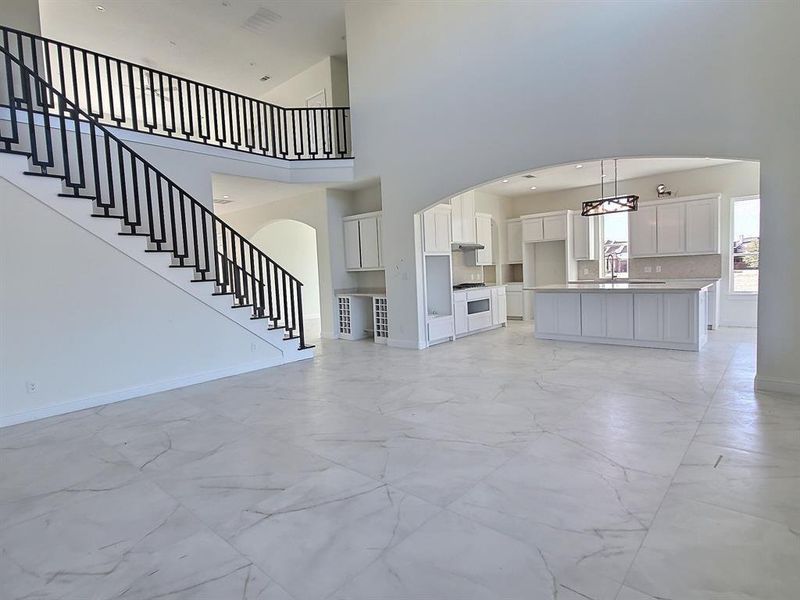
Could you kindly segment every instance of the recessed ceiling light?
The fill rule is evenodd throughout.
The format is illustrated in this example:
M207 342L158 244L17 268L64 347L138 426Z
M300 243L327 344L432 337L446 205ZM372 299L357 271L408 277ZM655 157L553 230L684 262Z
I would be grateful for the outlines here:
M229 195L223 195L222 198L224 199L228 199L229 197Z
M535 186L533 186L529 189L534 190L538 188Z
M106 10L104 6L100 5L98 5L95 7L98 12L103 12Z
M576 167L574 168L578 169L583 168L583 165L581 164L579 164L574 166Z
M710 160L710 157L704 157L705 160Z
M507 183L510 181L507 179L502 180L503 183Z
M601 178L603 178L607 177L607 174L603 173L602 175L601 173Z

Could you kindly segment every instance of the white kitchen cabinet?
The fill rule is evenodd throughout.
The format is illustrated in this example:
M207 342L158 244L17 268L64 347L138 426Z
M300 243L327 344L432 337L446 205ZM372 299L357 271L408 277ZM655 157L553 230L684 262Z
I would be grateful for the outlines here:
M663 316L663 339L670 342L689 343L694 340L697 320L694 314L694 295L678 293L663 294L662 304Z
M361 268L359 224L358 220L344 221L344 233L345 261L347 270L355 270Z
M452 216L452 241L456 243L476 243L475 204L475 196L474 192L470 191L451 198Z
M637 211L629 212L629 252L630 256L651 256L657 254L658 250L657 239L657 210L655 206L644 206L640 205Z
M535 316L534 321L536 333L581 336L581 294L569 293L541 293L536 295L534 304Z
M634 335L634 305L633 294L627 293L606 294L605 317L605 336L612 339L629 340L633 339Z
M685 215L686 225L686 252L690 254L706 254L719 253L719 204L718 200L710 198L709 199L687 202Z
M361 257L361 269L373 269L381 267L380 246L380 217L370 217L359 220L359 229Z
M476 250L475 255L475 261L477 266L488 265L494 264L493 247L493 239L492 230L493 226L491 214L476 213L475 219L476 223L476 242L484 246L484 250Z
M543 218L524 218L521 220L522 226L522 241L526 243L543 241L544 237Z
M515 219L507 221L507 262L511 264L523 263L522 228L522 223L520 219Z
M649 294L634 294L634 337L637 340L648 341L663 341L663 294L653 293Z
M429 343L434 343L446 340L452 338L454 334L454 320L452 316L430 317L427 322L428 334L428 339Z
M429 253L440 253L449 254L451 250L451 207L447 205L438 205L423 212L423 234L424 252Z
M505 286L491 287L491 301L492 325L499 325L507 323L507 298Z
M468 332L469 328L467 304L466 292L457 292L453 294L454 304L454 329L457 336Z
M566 214L549 216L543 218L543 237L544 241L565 240L567 232Z
M581 304L581 330L583 336L594 337L606 337L606 295L597 293L580 294Z
M595 231L595 223L596 217L585 217L580 215L580 213L575 212L571 213L572 229L572 251L574 260L594 260L596 252Z
M522 318L524 314L523 294L522 285L520 284L510 284L506 286L506 297L507 317L518 318Z
M658 254L681 254L685 252L686 248L686 205L683 203L675 203L673 204L665 204L657 206L657 215L656 219L657 229L657 250Z
M344 232L345 264L347 270L378 270L383 269L381 250L381 238L382 218L380 213L370 213L366 214L350 216L343 219Z

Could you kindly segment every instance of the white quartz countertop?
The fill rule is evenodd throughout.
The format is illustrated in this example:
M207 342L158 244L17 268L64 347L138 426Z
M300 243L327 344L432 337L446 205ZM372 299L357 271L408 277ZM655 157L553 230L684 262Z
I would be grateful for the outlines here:
M386 290L382 288L353 288L349 289L343 289L335 290L335 295L340 296L366 296L375 297L386 296Z
M561 292L566 291L589 292L595 291L602 292L649 291L653 292L664 291L700 291L715 284L715 280L671 280L663 283L632 283L626 282L604 283L570 283L541 286L530 288L538 292Z

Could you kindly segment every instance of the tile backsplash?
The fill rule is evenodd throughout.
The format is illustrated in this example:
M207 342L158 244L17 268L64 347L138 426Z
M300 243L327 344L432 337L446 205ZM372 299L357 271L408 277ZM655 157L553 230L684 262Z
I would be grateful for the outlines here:
M577 260L578 274L578 279L588 279L592 280L600 278L599 269L599 260ZM584 269L588 269L588 272L584 274Z
M466 263L466 252L452 252L452 266L453 284L472 282L483 282L483 268L479 266L471 266Z
M705 255L644 258L636 258L631 260L629 277L643 279L649 278L656 279L692 279L699 278L718 279L722 277L722 256L718 254ZM657 266L661 266L661 272L656 271ZM645 272L645 267L650 267L650 272Z

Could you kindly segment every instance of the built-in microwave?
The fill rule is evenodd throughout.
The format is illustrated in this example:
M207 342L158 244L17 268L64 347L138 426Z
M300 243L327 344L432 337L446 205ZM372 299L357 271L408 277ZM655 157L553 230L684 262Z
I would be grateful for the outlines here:
M490 298L481 298L483 299L467 300L467 314L470 315L482 313L491 311Z

